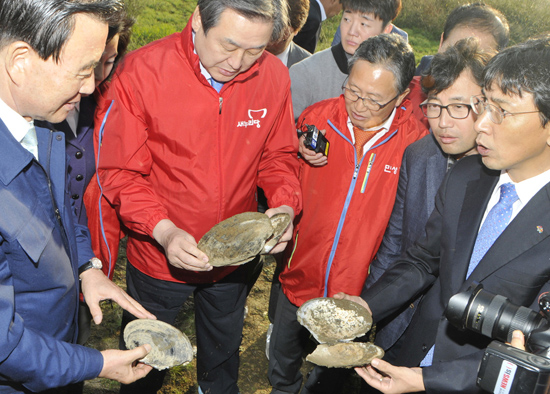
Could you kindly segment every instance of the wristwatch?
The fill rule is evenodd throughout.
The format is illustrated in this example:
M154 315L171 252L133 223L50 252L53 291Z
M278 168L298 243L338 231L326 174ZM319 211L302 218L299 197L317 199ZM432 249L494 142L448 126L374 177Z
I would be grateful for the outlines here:
M79 276L84 272L92 268L101 270L103 265L102 264L101 260L95 257L94 257L87 262L78 269L78 274Z

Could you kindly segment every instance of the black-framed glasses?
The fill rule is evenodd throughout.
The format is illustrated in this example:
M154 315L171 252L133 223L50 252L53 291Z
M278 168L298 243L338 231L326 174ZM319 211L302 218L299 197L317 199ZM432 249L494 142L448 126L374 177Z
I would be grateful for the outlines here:
M472 96L470 100L473 111L477 114L480 115L484 113L487 110L491 121L496 124L501 124L506 116L511 116L523 114L535 113L539 113L539 110L534 111L514 112L509 112L495 105L488 102L486 97L481 95L479 96Z
M445 106L435 103L428 102L428 99L419 105L425 117L431 119L440 117L443 109L445 109L451 118L458 119L464 119L468 117L472 108L471 104L461 103L453 103Z
M393 98L389 101L384 104L381 104L372 99L359 96L356 92L349 88L344 85L342 87L343 93L345 98L353 102L355 102L360 99L361 99L363 105L370 110L375 111L379 111L388 105L399 97L399 93Z

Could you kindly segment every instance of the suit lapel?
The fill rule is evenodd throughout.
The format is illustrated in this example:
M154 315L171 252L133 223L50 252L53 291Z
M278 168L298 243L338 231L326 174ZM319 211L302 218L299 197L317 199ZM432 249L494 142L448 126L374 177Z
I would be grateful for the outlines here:
M468 280L467 284L473 281L481 281L540 242L550 235L550 184L547 184L538 192L518 214L506 228L479 263Z
M437 195L437 191L441 185L441 181L443 178L446 171L446 166L443 164L446 160L441 151L437 148L435 153L427 158L426 175L426 196L425 200L426 202L427 218L433 212L435 205L435 201L433 196Z
M482 167L480 178L469 182L466 189L464 200L459 217L455 246L454 263L450 265L451 276L453 285L452 294L456 293L463 284L481 221L495 185L499 180L498 172L488 172Z

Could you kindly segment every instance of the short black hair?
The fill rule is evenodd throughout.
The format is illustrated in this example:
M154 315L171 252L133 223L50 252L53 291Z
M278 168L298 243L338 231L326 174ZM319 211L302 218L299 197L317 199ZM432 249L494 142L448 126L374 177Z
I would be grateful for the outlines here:
M371 14L383 21L383 26L387 26L391 22L399 15L402 7L402 0L341 0L342 7L344 11L358 12L366 14L370 13Z
M122 2L118 0L74 0L70 1L50 0L0 0L0 49L16 41L23 41L30 45L42 59L46 60L51 57L58 63L62 49L72 34L74 27L75 15L80 14L85 14L110 24L114 13L122 7Z
M393 73L396 83L395 87L399 94L403 93L408 87L415 73L415 58L412 47L400 36L396 34L381 34L369 38L360 44L355 53L349 61L349 73L358 60L364 60L376 65L380 65L389 71Z
M451 11L446 20L443 33L443 42L447 39L453 30L460 27L468 27L479 31L486 32L492 35L497 45L496 51L504 48L508 45L509 37L509 25L507 19L501 12L494 8L481 2L462 5Z
M309 13L309 0L287 0L289 12L289 19L290 25L293 31L298 32L302 28L306 21Z
M550 35L545 35L537 38L530 39L523 43L510 47L499 53L490 61L484 71L483 78L483 86L486 91L498 87L504 94L522 96L523 92L533 95L534 103L539 111L542 125L546 126L550 119Z
M488 62L495 53L489 53L482 50L478 39L474 37L469 37L458 41L455 45L447 48L444 52L435 54L429 68L422 74L421 85L423 91L426 95L437 94L451 86L461 74L464 70L469 70L474 78L475 82L481 87L483 83L483 71Z

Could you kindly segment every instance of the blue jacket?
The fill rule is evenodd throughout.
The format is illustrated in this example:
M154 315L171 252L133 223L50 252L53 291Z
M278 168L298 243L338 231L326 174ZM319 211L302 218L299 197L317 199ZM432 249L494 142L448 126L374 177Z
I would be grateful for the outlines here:
M4 124L0 121L0 341L0 393L13 393L39 391L97 377L103 365L103 359L99 351L76 345L79 283L77 268L93 257L87 227L73 224L73 215L66 190L66 166L64 134L37 127L37 132L40 164L13 137Z

